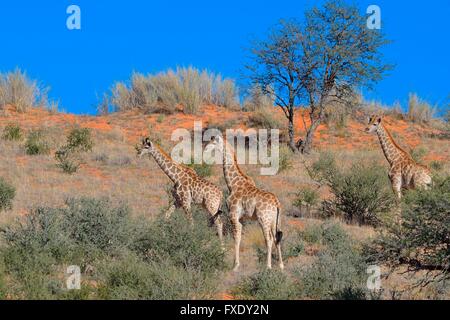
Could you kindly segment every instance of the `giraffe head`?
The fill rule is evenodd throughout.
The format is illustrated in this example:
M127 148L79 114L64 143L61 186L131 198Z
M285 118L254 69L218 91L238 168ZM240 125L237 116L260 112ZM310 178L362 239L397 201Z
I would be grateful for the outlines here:
M154 146L150 139L148 138L146 138L142 140L142 144L141 146L136 148L138 156L141 157L146 154L148 154L153 150Z
M376 132L381 124L382 120L381 116L372 115L369 119L367 128L364 130L369 133L373 133Z
M210 141L205 148L205 151L209 151L209 152L214 149L217 152L222 153L224 149L225 143L225 142L222 136L220 135L216 135L211 139L211 143Z

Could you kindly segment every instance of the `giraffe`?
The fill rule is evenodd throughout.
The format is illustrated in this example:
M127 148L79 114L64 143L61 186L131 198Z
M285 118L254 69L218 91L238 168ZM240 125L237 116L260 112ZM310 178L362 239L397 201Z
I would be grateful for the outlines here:
M208 150L223 153L223 167L224 177L230 194L227 200L227 205L229 209L230 219L233 229L233 234L235 242L235 254L234 271L237 272L240 264L239 254L242 230L241 220L248 219L257 220L261 226L267 247L267 268L271 270L272 247L275 241L280 269L284 269L281 251L281 242L283 234L279 229L280 218L280 203L275 195L257 188L253 180L242 172L237 163L236 155L232 146L219 135L216 135L206 147L206 151Z
M148 137L142 140L142 146L138 151L138 155L141 157L146 154L150 154L155 160L160 167L173 183L172 194L175 201L166 212L165 216L168 220L176 208L182 208L192 225L193 223L191 208L192 203L202 205L208 211L216 227L219 238L223 246L223 226L220 207L222 200L223 194L221 189L210 182L198 176L194 170L181 164L177 164L162 148L152 142Z
M381 116L371 116L365 132L372 133L376 132L385 156L390 166L389 177L394 192L399 200L402 198L402 189L428 188L432 182L430 170L426 167L415 162L410 155L399 146L394 140L392 136L384 124Z

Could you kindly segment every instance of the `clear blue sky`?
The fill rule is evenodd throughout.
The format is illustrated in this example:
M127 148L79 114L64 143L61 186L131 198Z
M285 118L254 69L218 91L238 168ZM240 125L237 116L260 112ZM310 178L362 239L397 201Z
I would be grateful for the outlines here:
M78 113L95 113L96 94L101 95L116 81L128 79L133 70L145 73L161 71L171 67L191 65L219 72L225 76L236 78L240 76L245 55L244 49L252 36L263 37L266 31L281 18L301 18L304 10L317 2L309 0L279 0L275 1L253 0L202 1L192 0L171 1L155 0L110 1L106 0L42 0L38 1L2 0L0 4L0 73L19 67L32 77L51 87L50 97L58 100L66 111ZM382 8L382 30L395 42L385 49L387 61L397 64L396 69L367 96L389 104L399 99L404 104L409 92L416 92L422 97L436 104L442 104L450 94L450 0L421 0L399 1L378 0L368 1L354 1L364 13L368 5L377 4ZM82 12L82 31L69 31L66 27L66 8L71 4L79 5Z

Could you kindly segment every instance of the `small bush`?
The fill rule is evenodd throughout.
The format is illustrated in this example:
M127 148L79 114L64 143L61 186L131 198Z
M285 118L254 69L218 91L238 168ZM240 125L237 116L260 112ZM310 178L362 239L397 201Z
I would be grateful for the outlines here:
M294 232L296 233L291 233L287 234L285 238L283 240L283 259L287 259L293 257L297 257L304 253L305 247L304 241L301 232ZM266 257L264 254L264 258Z
M217 237L206 225L205 219L200 219L196 224L201 226L191 228L185 217L180 214L169 222L161 220L152 225L130 217L129 209L123 205L114 206L106 200L85 199L68 200L64 208L38 208L34 210L21 221L9 226L2 232L4 239L1 243L0 252L8 282L7 292L13 296L28 299L84 299L91 298L114 299L212 299L217 290L217 271L224 268L224 255ZM67 265L79 265L82 271L82 290L66 291L64 274Z
M0 212L4 210L8 210L12 208L12 202L15 196L16 191L15 188L8 183L2 178L0 176Z
M174 266L170 260L163 260L156 262L145 262L134 255L128 255L125 259L107 260L101 266L99 271L100 275L101 283L99 290L100 297L104 299L139 300L143 299L148 300L175 300L198 299L213 299L216 292L216 287L214 282L209 278L204 276L198 271L184 269L181 267Z
M327 246L319 253L317 259L313 264L305 268L297 269L295 273L299 281L297 289L297 295L304 298L321 299L330 299L337 298L341 299L345 297L344 293L359 293L346 298L357 298L361 299L365 296L358 294L364 292L364 287L366 283L366 264L364 259L351 240L345 232L338 225L326 224L320 227L322 240L322 244Z
M439 178L435 177L433 187L429 190L410 191L405 196L402 204L401 217L402 223L394 222L385 223L386 231L380 234L367 251L370 258L376 263L385 263L393 269L403 265L407 266L409 272L426 271L421 278L420 284L425 286L435 282L442 282L450 279L450 253L448 249L450 245L450 194L450 177Z
M80 153L85 152L91 151L93 147L93 143L90 130L86 128L81 129L73 129L69 134L67 138L67 143L55 152L55 158L58 163L57 166L62 169L64 173L71 174L75 173L78 169L80 165L80 158L79 160Z
M26 140L25 145L26 154L31 155L45 155L49 153L50 152L50 148L48 143L44 139L44 135L42 131L40 130L34 130L29 133Z
M147 260L154 261L169 259L177 266L190 270L199 270L205 273L210 273L217 270L221 270L225 267L224 258L224 253L217 235L213 229L208 227L207 219L205 219L204 214L195 212L195 222L193 228L190 224L184 214L173 214L169 223L166 219L160 218L152 224L144 237L135 244L135 251Z
M440 171L442 170L444 166L443 162L435 160L430 163L430 167L431 169L436 171Z
M287 171L288 170L292 168L292 158L293 154L291 150L286 146L282 146L280 149L279 158L279 172Z
M419 163L423 162L423 158L427 153L426 149L424 148L415 148L417 149L413 149L410 154L414 161L415 161L418 163Z
M0 257L0 300L5 300L7 296L6 286L5 279L5 272L3 262Z
M113 206L106 200L79 199L68 200L65 208L38 208L25 216L23 220L9 226L2 232L4 240L0 249L0 254L3 258L5 266L5 271L11 279L14 285L10 291L24 298L38 299L71 298L64 288L64 284L61 278L67 265L77 265L82 268L82 272L88 273L101 259L119 257L139 238L144 227L141 221L137 222L130 218L128 209L123 206ZM90 291L89 286L84 286L86 290ZM87 273L82 275L87 278Z
M2 138L5 140L10 141L19 141L23 138L23 134L22 130L19 125L15 124L8 124L4 129Z
M204 163L200 164L191 164L190 167L195 170L196 173L201 177L209 177L212 175L213 167L214 166Z
M321 155L321 158L309 170L311 175L318 180L328 184L334 197L332 200L324 202L324 209L337 210L348 222L357 222L361 224L379 225L382 214L389 212L395 202L393 194L391 190L385 169L375 164L363 164L359 163L355 164L348 170L338 170L332 157L328 155ZM328 215L335 215L335 212L328 213Z
M331 189L335 197L334 202L338 210L340 210L348 221L356 221L362 224L378 225L380 221L380 215L388 212L393 206L395 202L393 194L389 186L389 181L387 181L387 175L382 168L376 165L364 165L359 164L352 166L349 172L338 174L331 178Z
M67 138L67 143L66 145L69 149L78 151L87 152L92 150L93 146L92 135L90 129L86 128L83 128L79 129L72 129Z
M72 174L76 172L80 166L79 162L78 161L74 156L70 150L66 148L62 148L55 152L55 158L57 162L57 166L63 170L63 172L67 173L68 174Z
M268 270L262 270L255 274L244 279L235 290L234 294L240 299L261 300L286 300L294 298L294 294L293 285L286 275L286 274L278 271Z
M305 189L303 189L298 192L293 202L293 205L298 208L303 212L303 209L305 209L307 215L311 215L311 209L317 205L320 199L320 196L317 190L309 188Z
M329 183L329 177L334 176L337 171L337 167L334 156L329 152L323 152L325 153L320 153L319 158L310 166L305 166L308 174L312 179L320 184L324 184Z
M348 244L349 239L346 233L339 224L333 223L324 223L322 224L315 224L310 226L301 232L299 233L303 240L311 244L320 244L333 247L335 246L338 248L344 245Z

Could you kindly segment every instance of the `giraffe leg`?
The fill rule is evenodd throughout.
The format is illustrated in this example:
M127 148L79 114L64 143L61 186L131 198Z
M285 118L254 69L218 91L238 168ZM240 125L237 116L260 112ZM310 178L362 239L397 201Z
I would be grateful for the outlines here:
M402 176L400 175L395 175L391 177L391 182L393 190L397 197L398 201L400 201L402 197L402 191L401 193L402 183Z
M262 225L263 232L266 243L267 251L267 268L271 270L271 266L272 250L274 240L270 226L266 225Z
M181 207L182 208L191 224L192 225L193 225L193 221L191 209L191 198L189 193L188 190L183 190L180 186L176 186L173 192L173 195L175 199L175 207L177 208ZM168 209L171 210L171 208Z
M221 243L222 248L224 248L223 233L223 223L220 214L220 212L218 212L215 217L214 222L214 223L216 227L219 238L219 239Z
M205 207L211 216L214 224L216 227L217 233L223 249L224 245L223 238L223 224L221 214L222 213L220 209L219 210L220 200L218 204L216 204L211 201L206 201L205 203Z
M169 220L171 216L175 210L176 208L175 204L172 204L165 213L165 219L168 220Z
M195 225L194 224L193 218L192 214L191 205L188 201L187 203L183 204L183 209L188 219L191 226Z
M230 211L231 221L233 229L233 234L235 242L235 258L234 267L233 271L236 272L238 271L240 263L239 258L240 245L241 239L242 229L242 225L239 220L237 215L236 212Z
M277 250L277 254L279 261L279 266L281 270L284 270L284 265L282 255L281 247L281 243L275 241L276 248ZM276 229L276 222L272 224L272 236L273 238L275 234L276 235L277 230Z

